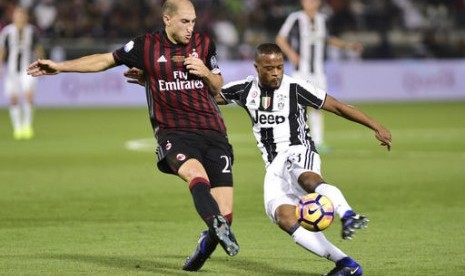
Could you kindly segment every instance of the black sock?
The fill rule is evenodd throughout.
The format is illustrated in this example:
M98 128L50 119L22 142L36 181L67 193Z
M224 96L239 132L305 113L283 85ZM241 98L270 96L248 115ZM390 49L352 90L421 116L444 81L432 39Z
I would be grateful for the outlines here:
M290 230L289 228L288 234L292 236L292 235L301 225L298 223L294 224L291 228Z
M212 231L208 231L207 237L204 240L201 248L203 253L209 255L215 250L218 244L218 242L216 236Z
M189 186L191 193L193 198L194 204L198 213L210 229L214 228L213 227L213 219L215 215L220 215L220 211L217 203L213 197L210 192L210 184L206 179L198 177L200 178L194 178L191 182Z

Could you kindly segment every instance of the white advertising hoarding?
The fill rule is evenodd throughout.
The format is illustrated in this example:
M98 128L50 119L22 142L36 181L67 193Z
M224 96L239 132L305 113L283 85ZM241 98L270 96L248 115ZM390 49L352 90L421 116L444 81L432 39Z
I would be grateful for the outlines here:
M328 91L333 95L341 100L353 102L408 101L465 99L465 60L447 61L435 61L401 60L399 61L381 61L337 62L327 62ZM78 106L134 106L145 105L145 97L144 88L138 85L128 84L123 76L124 66L99 73L68 73L51 76L39 77L36 92L36 106L55 106L59 107ZM249 75L255 75L255 70L252 61L230 61L219 63L226 82L242 79ZM7 106L7 99L2 95L0 99L0 106ZM0 78L0 87L3 92L3 78ZM290 65L286 64L287 73L291 73Z

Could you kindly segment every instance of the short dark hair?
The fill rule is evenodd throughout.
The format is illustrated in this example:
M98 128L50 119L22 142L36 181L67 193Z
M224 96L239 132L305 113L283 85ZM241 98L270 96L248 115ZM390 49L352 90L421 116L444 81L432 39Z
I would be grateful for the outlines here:
M283 55L283 53L281 49L277 44L273 43L263 43L259 45L258 45L256 49L255 56L255 61L257 61L260 55L264 55L277 54Z

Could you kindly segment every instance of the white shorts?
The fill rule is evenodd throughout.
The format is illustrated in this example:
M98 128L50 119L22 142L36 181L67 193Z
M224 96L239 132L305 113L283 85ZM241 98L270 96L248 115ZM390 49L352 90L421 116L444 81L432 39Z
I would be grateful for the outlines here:
M270 165L267 167L264 182L264 199L265 209L268 216L274 223L276 223L275 214L276 209L281 205L285 204L296 205L302 195L309 193L300 187L297 180L300 175L305 172L310 171L321 175L321 160L319 154L302 145L290 146L286 151L285 151L278 154Z
M4 81L5 95L8 97L13 96L17 96L24 93L31 92L35 88L36 80L35 78L29 75L25 72L21 72L19 73L9 73L5 74Z

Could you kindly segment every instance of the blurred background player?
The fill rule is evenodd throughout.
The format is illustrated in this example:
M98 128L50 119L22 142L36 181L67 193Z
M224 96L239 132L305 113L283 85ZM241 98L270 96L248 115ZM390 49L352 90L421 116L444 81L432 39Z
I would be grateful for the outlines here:
M291 13L286 19L276 37L276 42L280 47L290 62L294 65L295 69L292 76L298 78L310 81L315 85L325 90L327 89L327 83L324 68L325 51L327 44L334 47L358 52L359 53L363 50L363 46L358 43L351 43L335 37L329 36L326 24L326 15L318 11L322 0L300 0L302 10ZM309 110L309 120L310 132L319 152L329 151L329 147L324 143L324 123L323 114L320 110Z
M38 32L34 26L28 23L29 21L28 11L24 8L20 7L16 7L13 12L12 17L12 23L4 27L0 33L0 73L5 72L4 77L4 91L10 102L9 112L13 129L13 135L14 139L30 139L34 136L33 125L33 114L35 79L26 73L26 68L31 61L36 58L44 58L45 54L43 48L39 43ZM6 68L4 68L3 61L6 61Z

